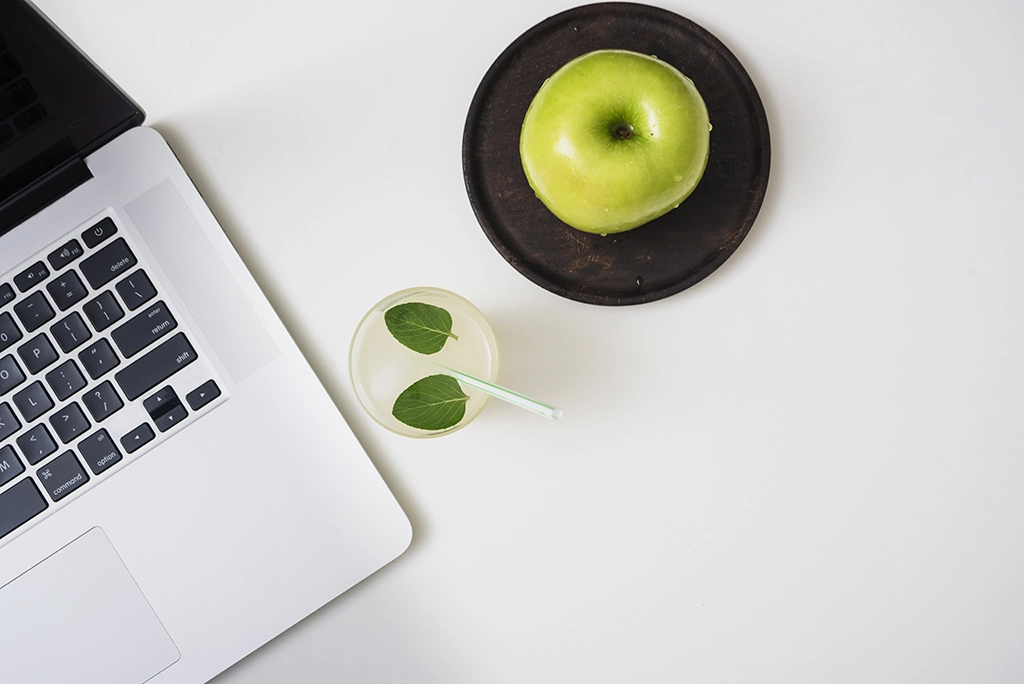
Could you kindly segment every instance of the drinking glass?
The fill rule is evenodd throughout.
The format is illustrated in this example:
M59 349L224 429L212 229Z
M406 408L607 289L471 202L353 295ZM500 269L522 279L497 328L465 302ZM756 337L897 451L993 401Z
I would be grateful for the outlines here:
M377 423L398 434L419 438L435 437L457 431L475 419L487 404L489 395L462 382L460 388L469 398L465 406L465 415L453 426L438 430L422 430L399 421L392 412L396 400L401 393L415 382L431 375L446 374L446 369L452 369L493 383L497 382L499 371L499 353L494 333L484 316L474 305L459 295L439 288L421 287L399 291L383 299L364 316L354 333L349 356L350 375L356 395L362 406ZM384 313L397 305L416 302L444 308L452 317L452 332L458 339L448 338L440 351L429 355L416 352L400 343L386 326Z

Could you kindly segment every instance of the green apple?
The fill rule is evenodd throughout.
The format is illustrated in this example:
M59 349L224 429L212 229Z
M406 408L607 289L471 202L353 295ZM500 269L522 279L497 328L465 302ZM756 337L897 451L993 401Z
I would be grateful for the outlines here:
M571 60L546 80L532 101L523 122L519 149L526 177L537 196L560 220L582 231L601 234L617 233L635 228L670 211L691 194L705 171L709 150L710 121L706 105L691 80L674 67L654 57L623 50L597 50Z

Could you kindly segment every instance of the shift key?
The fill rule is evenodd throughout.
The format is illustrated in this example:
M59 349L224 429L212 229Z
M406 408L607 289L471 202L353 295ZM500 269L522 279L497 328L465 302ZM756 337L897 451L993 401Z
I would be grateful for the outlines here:
M193 362L199 357L183 333L178 333L116 374L115 377L128 400L135 400L178 371Z

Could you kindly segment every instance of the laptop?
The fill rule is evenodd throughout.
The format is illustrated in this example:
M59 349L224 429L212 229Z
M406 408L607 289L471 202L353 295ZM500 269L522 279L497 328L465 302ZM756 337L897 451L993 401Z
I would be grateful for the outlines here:
M156 131L141 125L145 114L31 5L20 0L0 0L0 679L6 682L127 684L207 681L400 555L412 540L410 523L286 331L167 144Z

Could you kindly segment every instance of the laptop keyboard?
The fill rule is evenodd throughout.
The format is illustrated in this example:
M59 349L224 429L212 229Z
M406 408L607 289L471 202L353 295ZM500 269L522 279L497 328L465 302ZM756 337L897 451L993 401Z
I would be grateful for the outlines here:
M210 365L199 361L195 347L126 238L109 216L70 236L44 256L22 266L0 282L0 541L78 491L89 487L144 451L224 398Z

